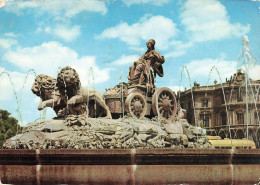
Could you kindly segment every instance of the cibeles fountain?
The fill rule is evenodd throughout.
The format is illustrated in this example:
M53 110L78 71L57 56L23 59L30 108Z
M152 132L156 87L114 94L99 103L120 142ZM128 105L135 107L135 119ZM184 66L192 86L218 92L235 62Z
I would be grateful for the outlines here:
M56 117L50 120L42 120L27 124L22 133L10 139L4 144L4 148L13 149L59 149L63 148L80 149L97 149L130 148L212 148L205 138L206 130L201 128L192 126L184 118L184 114L179 104L179 111L175 93L167 87L155 89L155 81L156 75L164 76L163 68L164 58L154 48L155 41L151 39L147 44L148 51L137 61L130 67L128 76L129 82L120 84L107 90L103 96L97 89L84 88L81 84L79 76L75 69L68 66L61 69L57 76L57 79L43 74L37 76L31 90L35 95L39 96L42 100L38 107L39 111L47 107L52 107L56 113Z
M96 89L83 87L78 74L76 70L68 66L61 69L56 78L42 74L37 76L32 86L32 92L42 100L38 107L39 111L49 107L53 108L56 114L55 118L48 120L41 120L27 124L21 133L7 140L4 145L4 150L0 150L0 178L3 183L26 184L148 184L177 184L181 183L196 184L227 184L258 183L260 171L260 152L256 150L216 150L208 141L205 129L189 124L185 118L185 112L178 103L175 92L166 87L155 87L156 76L164 77L163 65L165 61L163 56L154 48L155 40L151 39L146 44L148 49L141 58L133 63L129 70L127 83L121 82L116 86L107 90L103 95Z

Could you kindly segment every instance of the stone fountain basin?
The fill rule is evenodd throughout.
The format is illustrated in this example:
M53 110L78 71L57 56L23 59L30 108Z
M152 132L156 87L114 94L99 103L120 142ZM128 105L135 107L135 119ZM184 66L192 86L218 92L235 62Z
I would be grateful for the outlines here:
M71 150L67 149L53 150L40 150L0 150L0 182L6 184L258 184L260 181L260 149L250 150L220 150L210 149L206 150L198 149L124 149L90 150Z

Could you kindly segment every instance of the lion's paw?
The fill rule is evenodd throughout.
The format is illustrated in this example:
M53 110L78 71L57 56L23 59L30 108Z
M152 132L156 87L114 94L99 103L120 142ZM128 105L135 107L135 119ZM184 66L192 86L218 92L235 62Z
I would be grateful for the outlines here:
M110 113L108 114L107 115L105 118L110 119L112 119L112 117Z
M45 105L41 104L38 106L38 110L43 110L45 107Z
M73 105L77 102L76 101L75 99L72 99L68 100L67 104L69 105Z

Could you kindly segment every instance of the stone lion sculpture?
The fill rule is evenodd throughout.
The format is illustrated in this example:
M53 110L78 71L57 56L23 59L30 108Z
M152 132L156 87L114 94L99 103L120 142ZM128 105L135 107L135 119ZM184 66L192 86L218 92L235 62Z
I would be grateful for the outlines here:
M58 117L62 116L64 115L63 111L65 110L66 106L65 102L61 100L60 93L56 85L57 82L56 79L47 75L41 74L36 77L31 89L33 93L40 97L42 101L40 103L38 107L38 110L42 110L46 107L52 107L56 113Z
M57 86L59 90L61 97L65 102L68 106L74 106L78 104L88 104L92 101L94 100L96 105L100 107L105 111L106 118L107 118L111 119L112 117L110 111L103 98L103 95L98 91L94 89L90 88L84 88L81 84L78 73L77 74L76 70L68 66L65 66L59 73L57 79Z

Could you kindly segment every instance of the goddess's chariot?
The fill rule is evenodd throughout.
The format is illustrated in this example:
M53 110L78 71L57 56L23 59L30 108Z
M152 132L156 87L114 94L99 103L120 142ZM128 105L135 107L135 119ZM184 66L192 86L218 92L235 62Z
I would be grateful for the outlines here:
M176 96L174 92L170 89L166 87L162 87L157 89L151 93L147 92L147 88L141 85L129 86L126 84L120 84L115 87L109 90L104 93L105 101L110 110L113 118L117 118L121 115L125 113L129 113L133 117L139 118L159 116L170 120L174 120L177 110L177 105Z

